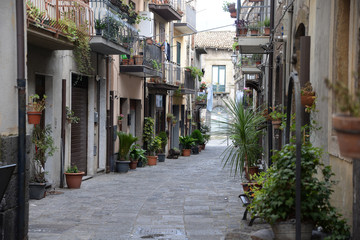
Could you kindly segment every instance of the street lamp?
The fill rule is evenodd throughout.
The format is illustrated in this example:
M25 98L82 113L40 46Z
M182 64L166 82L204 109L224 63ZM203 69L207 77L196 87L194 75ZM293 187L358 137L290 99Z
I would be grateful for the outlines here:
M238 57L238 56L234 51L232 55L231 54L231 59L233 64L236 65Z

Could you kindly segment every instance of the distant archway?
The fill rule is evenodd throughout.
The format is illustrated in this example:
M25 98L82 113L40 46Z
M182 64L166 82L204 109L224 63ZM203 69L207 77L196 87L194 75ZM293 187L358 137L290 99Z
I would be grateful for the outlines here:
M222 123L218 122L219 121L228 121L229 117L224 107L220 106L217 106L213 108L211 114L211 131L212 135L221 135L225 136L226 135L225 132L226 125Z

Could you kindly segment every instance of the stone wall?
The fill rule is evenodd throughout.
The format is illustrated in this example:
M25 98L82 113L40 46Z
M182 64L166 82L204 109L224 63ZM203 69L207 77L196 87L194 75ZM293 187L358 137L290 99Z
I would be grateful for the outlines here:
M17 168L16 168L10 181L6 192L2 201L0 198L0 240L13 240L17 239L18 227L17 211L18 203L18 187ZM17 164L18 158L18 136L0 136L0 165ZM24 236L27 237L28 227L28 220L29 204L28 206L29 198L28 189L29 165L29 159L30 158L26 157L25 190L25 223ZM30 152L31 143L29 135L26 139L27 144L26 151L28 156Z

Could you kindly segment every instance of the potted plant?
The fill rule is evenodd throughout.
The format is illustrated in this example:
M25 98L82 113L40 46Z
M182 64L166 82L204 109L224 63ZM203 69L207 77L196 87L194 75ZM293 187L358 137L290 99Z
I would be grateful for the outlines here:
M73 110L71 110L67 105L66 107L66 119L69 124L74 123L78 123L80 120L80 118L76 116L75 115Z
M167 141L168 137L166 133L166 132L163 131L158 134L158 135L161 140L161 148L157 156L158 156L158 161L160 162L164 162L165 160L165 148L167 144Z
M121 173L125 173L128 172L130 160L129 162L129 154L131 146L138 140L138 138L124 132L117 132L117 133L119 140L119 146L118 161L116 161L116 166L117 172Z
M279 129L281 125L282 121L282 119L286 117L286 113L283 113L282 110L282 106L280 105L277 106L272 108L273 109L271 113L269 114L268 114L272 122L274 129Z
M175 119L175 116L171 113L167 113L166 116L167 120L169 123L172 122L173 119Z
M246 36L248 31L248 26L249 22L248 21L243 19L238 19L240 20L236 20L235 23L238 31L238 35L241 36Z
M270 20L267 16L263 22L264 28L264 34L265 36L269 36L270 34Z
M200 91L204 91L205 90L207 86L205 82L201 82L200 87Z
M293 220L295 217L295 199L296 185L295 172L296 146L293 144L287 144L279 151L275 151L272 160L272 166L268 168L266 172L262 172L255 180L262 185L262 189L255 189L252 203L249 205L253 216L261 217L271 224L275 235L275 239L295 239L295 224ZM311 142L305 142L301 148L301 212L302 232L302 239L311 239L311 234L314 226L322 227L327 232L332 231L332 239L347 239L350 235L349 229L344 220L340 220L340 216L335 209L330 203L330 198L333 191L331 188L335 181L330 180L333 175L330 166L324 166L321 160L322 149L312 146Z
M206 124L201 124L200 129L200 131L203 135L204 140L204 144L202 146L202 150L205 150L206 143L210 140L210 134L206 134L209 132L210 132L210 130L209 126L205 125Z
M236 42L238 41L234 42L232 46L233 50L234 51L238 51L240 48L240 46L238 42Z
M106 26L106 25L101 19L95 19L95 25L96 35L102 35L103 28L104 30Z
M142 149L139 144L133 144L130 149L130 154L129 152L130 160L131 161L129 165L130 169L136 169L137 166L141 167L146 165L147 163L147 159L145 155L146 150Z
M157 152L160 150L161 150L161 138L158 136L154 137L156 138L152 138L152 140L148 146L148 157L147 155L148 165L151 166L158 164L157 163L157 161L158 157L154 154Z
M182 155L185 156L190 156L191 152L191 149L192 147L195 143L195 139L194 139L189 136L181 136L180 135L179 140L182 146Z
M118 125L121 126L122 125L122 121L124 117L123 113L122 115L121 113L118 117Z
M257 36L259 31L259 24L257 23L253 23L249 25L249 29L251 33L251 36Z
M35 151L33 159L33 176L30 181L29 186L29 193L31 199L42 199L45 195L46 180L45 177L45 164L48 157L53 155L57 149L54 144L54 141L52 137L52 133L51 126L47 125L43 128L39 125L35 125L32 134L32 142L35 146Z
M65 173L64 173L66 177L66 181L68 188L72 188L77 189L81 187L82 179L82 178L85 173L86 172L83 172L79 171L76 165L68 167L68 168Z
M230 166L230 171L236 175L239 174L241 175L245 168L250 176L258 172L257 160L262 151L259 141L260 134L262 133L264 119L260 112L256 109L245 108L241 102L236 102L232 100L225 102L226 109L232 121L218 121L226 126L225 130L226 134L231 140L231 144L226 148L221 157L225 168L225 166Z
M196 140L195 141L196 147L197 145L200 149L202 147L200 146L205 144L205 141L203 135L199 129L196 129L192 132L191 137Z
M326 81L328 88L332 90L335 96L336 103L338 107L342 114L333 115L332 119L333 127L336 132L338 140L341 155L345 157L360 159L360 90L358 89L351 93L347 86L343 82L337 81L335 83L331 83L327 78Z
M310 82L307 82L303 88L301 88L301 104L306 107L307 106L312 106L314 102L316 97L315 96L315 92L314 92Z
M39 124L41 119L42 111L45 109L46 101L47 96L45 94L40 100L40 96L38 94L34 94L34 95L29 96L29 98L27 106L28 123L31 124Z

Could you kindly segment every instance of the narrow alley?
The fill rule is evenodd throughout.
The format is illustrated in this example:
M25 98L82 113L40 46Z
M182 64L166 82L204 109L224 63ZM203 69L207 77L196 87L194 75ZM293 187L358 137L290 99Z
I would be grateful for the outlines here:
M113 173L100 175L83 182L80 190L56 189L64 194L50 195L40 201L30 200L29 239L69 239L101 239L105 240L116 239L164 239L179 240L192 239L196 240L227 239L250 239L249 233L257 229L267 227L267 225L258 220L251 228L247 226L248 221L241 220L244 210L238 196L241 190L240 179L229 176L229 170L222 168L219 156L226 147L220 140L212 140L200 154L189 157L179 157L179 159L169 159L152 167L139 168L126 174Z

